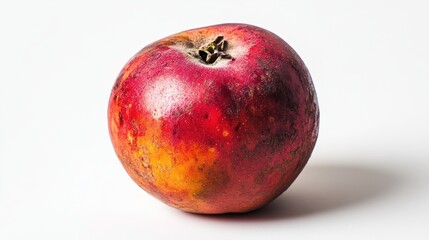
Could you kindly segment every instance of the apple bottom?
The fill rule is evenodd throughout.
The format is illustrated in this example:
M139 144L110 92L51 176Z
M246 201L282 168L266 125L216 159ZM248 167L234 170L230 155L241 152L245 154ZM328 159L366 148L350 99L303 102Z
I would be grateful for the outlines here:
M260 208L278 196L290 186L304 166L312 149L303 143L291 142L288 136L273 132L270 136L266 136L258 141L232 141L223 140L222 144L207 145L197 142L178 140L165 135L167 124L156 124L154 120L141 136L126 135L129 141L118 141L118 144L128 142L128 144L122 144L118 155L124 167L133 180L146 191L169 205L188 212L214 214L233 212L247 212ZM219 137L228 138L225 133L221 132ZM249 136L248 139L258 139L253 136Z
M210 214L233 213L247 212L255 210L260 208L273 200L286 190L295 179L297 174L285 181L286 177L283 176L280 169L275 170L271 173L265 173L265 179L260 181L268 182L267 186L254 182L263 177L264 172L260 171L258 176L250 181L243 177L239 178L235 177L225 177L221 175L231 175L224 172L218 173L220 176L219 180L215 177L209 180L201 189L196 192L187 191L187 190L172 189L169 191L161 192L160 188L169 188L167 186L160 187L148 182L142 181L142 176L130 167L124 166L128 173L135 182L146 191L169 205L187 212ZM213 189L219 189L214 193ZM247 186L256 184L256 186Z

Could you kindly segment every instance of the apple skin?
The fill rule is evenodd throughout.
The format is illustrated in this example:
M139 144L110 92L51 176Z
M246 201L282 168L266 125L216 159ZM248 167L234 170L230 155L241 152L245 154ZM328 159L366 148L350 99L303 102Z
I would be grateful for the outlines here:
M263 206L277 197L289 187L305 166L313 150L318 134L319 112L316 94L309 72L297 53L283 40L274 34L259 27L243 24L223 24L185 31L165 38L148 45L135 55L122 69L112 90L108 108L108 119L110 136L117 155L128 174L144 190L169 205L188 212L211 214L252 211ZM214 41L220 35L227 41L226 57L217 59L214 63L206 63L198 54L198 49Z

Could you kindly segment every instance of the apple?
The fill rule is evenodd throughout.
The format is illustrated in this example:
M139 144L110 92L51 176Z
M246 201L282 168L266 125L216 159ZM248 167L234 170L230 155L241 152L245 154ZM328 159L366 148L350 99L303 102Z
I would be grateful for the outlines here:
M309 72L297 53L280 37L262 28L244 24L221 24L177 33L148 45L135 55L122 69L111 92L108 109L109 132L116 153L127 173L142 189L169 205L188 212L211 214L252 211L263 206L277 197L289 187L305 166L313 150L318 134L319 112L316 94Z

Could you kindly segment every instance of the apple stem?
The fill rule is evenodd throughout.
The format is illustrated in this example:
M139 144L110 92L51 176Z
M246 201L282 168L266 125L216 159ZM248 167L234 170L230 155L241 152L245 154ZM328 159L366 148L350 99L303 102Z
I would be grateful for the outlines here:
M201 46L198 50L198 56L204 63L209 64L213 64L218 58L227 59L232 59L231 55L227 54L226 51L228 46L228 42L225 40L223 36L218 36L214 41L206 45Z

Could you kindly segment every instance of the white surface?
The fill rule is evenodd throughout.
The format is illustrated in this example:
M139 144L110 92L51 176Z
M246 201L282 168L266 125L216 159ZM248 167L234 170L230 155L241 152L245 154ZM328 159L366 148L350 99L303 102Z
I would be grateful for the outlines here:
M136 1L0 1L0 239L320 239L429 239L429 126L429 28L428 1L337 1L244 1L176 1L172 3ZM320 137L313 155L303 173L287 192L263 210L245 215L221 216L202 216L183 213L166 206L139 189L126 174L115 155L108 136L106 114L108 98L116 76L129 58L144 46L165 36L184 30L224 22L245 22L269 29L289 42L305 61L313 77L318 94L321 111Z

